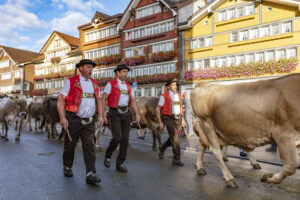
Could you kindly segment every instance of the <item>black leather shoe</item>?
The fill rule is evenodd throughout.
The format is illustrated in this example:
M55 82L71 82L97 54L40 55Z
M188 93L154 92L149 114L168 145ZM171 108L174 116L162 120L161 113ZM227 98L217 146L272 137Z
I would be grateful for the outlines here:
M240 154L241 157L247 157L247 153L246 153L243 151L241 151Z
M86 176L86 183L89 184L95 184L101 182L101 180L97 174L93 173L93 174L88 175L90 176Z
M110 159L106 158L105 158L104 162L104 166L108 168L110 167Z
M184 166L184 164L181 160L177 160L173 159L172 161L173 165L182 166Z
M159 147L159 158L162 159L164 158L164 150L163 152L161 147Z
M272 146L266 149L264 150L267 152L277 152L277 147L274 147Z
M121 171L119 172L127 173L128 170L127 169L122 163L121 165L117 165L116 168L116 170Z
M72 169L64 166L63 171L64 172L64 176L69 177L73 177Z

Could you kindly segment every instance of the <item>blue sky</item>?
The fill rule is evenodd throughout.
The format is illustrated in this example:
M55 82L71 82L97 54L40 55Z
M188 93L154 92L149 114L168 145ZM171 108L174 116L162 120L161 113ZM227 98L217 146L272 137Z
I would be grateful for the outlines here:
M0 0L0 45L2 45L39 52L46 41L53 31L56 30L79 38L78 26L90 22L96 11L99 11L109 15L113 15L118 13L122 13L126 8L130 0Z

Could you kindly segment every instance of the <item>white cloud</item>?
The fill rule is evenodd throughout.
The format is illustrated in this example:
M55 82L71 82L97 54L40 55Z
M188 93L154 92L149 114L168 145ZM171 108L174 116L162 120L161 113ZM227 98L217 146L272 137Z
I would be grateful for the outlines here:
M66 12L62 18L55 18L51 21L52 29L55 30L68 34L74 35L78 37L78 31L77 27L90 21L90 17L89 19L87 16L80 12L75 12L71 11L73 12Z
M25 42L29 40L29 37L22 34L22 31L26 29L33 29L35 30L40 29L44 29L47 27L47 23L41 20L33 13L27 10L27 7L33 7L29 0L9 0L4 4L0 5L0 11L1 15L0 20L0 38L5 38L5 41L0 40L2 44L3 42L7 43L11 42L17 44L21 42Z

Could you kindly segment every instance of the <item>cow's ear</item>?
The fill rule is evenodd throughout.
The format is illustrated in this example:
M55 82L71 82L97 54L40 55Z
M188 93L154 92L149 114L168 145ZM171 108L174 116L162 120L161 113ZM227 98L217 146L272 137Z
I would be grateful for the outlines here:
M8 97L12 100L14 100L12 96L10 96Z

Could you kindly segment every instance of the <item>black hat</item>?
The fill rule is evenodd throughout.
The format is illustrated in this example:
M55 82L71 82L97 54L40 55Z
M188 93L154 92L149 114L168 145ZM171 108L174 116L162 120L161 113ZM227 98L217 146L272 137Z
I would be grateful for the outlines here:
M89 64L93 65L94 68L96 65L97 64L93 61L89 59L84 59L80 61L80 62L76 64L76 68L80 68L79 67L84 65L85 64Z
M165 85L166 86L168 86L172 83L176 82L178 85L178 80L176 79L171 79L173 80L169 80Z
M121 71L123 69L128 69L126 70L130 71L130 69L127 65L123 64L119 65L114 69L114 72L119 71Z

